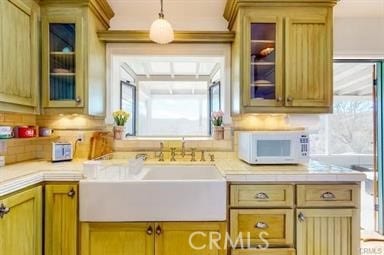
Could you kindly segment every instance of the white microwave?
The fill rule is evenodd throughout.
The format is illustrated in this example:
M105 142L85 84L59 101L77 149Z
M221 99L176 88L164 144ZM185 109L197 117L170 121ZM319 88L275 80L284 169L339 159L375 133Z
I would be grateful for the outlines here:
M309 135L304 131L253 131L251 132L240 132L238 142L238 157L242 160L250 164L298 164L307 163L309 160Z

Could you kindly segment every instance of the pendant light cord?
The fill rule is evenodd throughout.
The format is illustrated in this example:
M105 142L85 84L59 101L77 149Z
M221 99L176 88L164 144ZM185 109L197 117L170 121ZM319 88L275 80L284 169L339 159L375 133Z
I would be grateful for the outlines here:
M159 18L164 18L163 7L163 0L160 0L161 4L161 9L159 14Z

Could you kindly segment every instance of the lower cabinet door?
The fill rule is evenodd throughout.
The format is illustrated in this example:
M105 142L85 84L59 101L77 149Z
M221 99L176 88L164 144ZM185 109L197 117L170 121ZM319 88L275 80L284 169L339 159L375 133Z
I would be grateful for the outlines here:
M360 234L358 209L297 209L296 215L297 223L297 255L320 254L354 255L359 254L359 238Z
M81 223L81 255L154 255L154 249L155 235L154 224L150 223Z
M155 225L156 241L155 255L223 255L228 253L224 248L226 225L225 223L215 222L171 222L167 223L160 223Z
M269 249L240 249L232 250L231 255L295 255L295 249L291 248L283 249L285 248L277 248L275 249L271 248L267 248Z
M42 255L42 249L42 190L40 186L39 186L0 199L0 205L2 213L0 213L0 254L15 255Z
M77 255L78 226L77 224L78 220L77 214L78 215L78 192L77 184L47 184L45 188L45 255Z

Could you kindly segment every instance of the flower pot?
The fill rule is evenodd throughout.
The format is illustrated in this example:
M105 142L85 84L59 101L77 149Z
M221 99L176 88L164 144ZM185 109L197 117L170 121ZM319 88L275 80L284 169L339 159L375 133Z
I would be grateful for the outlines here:
M114 126L113 129L114 135L114 139L117 140L122 140L124 138L125 134L125 127L123 126Z
M213 138L216 140L223 140L224 138L224 127L220 126L214 126L213 129Z

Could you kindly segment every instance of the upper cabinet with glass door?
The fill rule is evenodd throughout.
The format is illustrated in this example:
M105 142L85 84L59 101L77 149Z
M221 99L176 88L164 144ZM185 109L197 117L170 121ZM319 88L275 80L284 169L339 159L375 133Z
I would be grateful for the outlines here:
M248 89L244 89L244 96L245 100L244 105L251 106L277 106L282 105L281 63L282 63L281 55L282 37L282 22L277 18L270 18L260 19L256 17L252 17L248 16L246 19L246 29L250 38L244 41L245 48L249 50L247 56L249 59L248 67L244 69L244 78L249 75L249 81L245 79L249 85Z
M42 110L44 114L70 113L89 114L87 115L101 116L105 116L105 98L106 76L105 43L99 40L97 36L97 31L106 31L109 27L109 19L113 16L113 12L106 0L101 0L97 2L102 4L95 6L95 2L90 0L76 1L41 0L42 32Z
M331 111L332 107L332 25L334 0L325 0L320 2L315 0L275 0L267 2L260 0L227 0L224 16L229 22L229 29L236 32L236 36L232 46L232 114L251 113L326 113Z
M43 91L45 102L44 106L49 107L83 107L84 83L83 77L82 62L83 58L82 45L82 18L60 17L47 17L43 19L43 34L47 35L44 39L46 40L45 45L48 46L44 55L45 71L49 71L43 76L43 81L46 86Z

